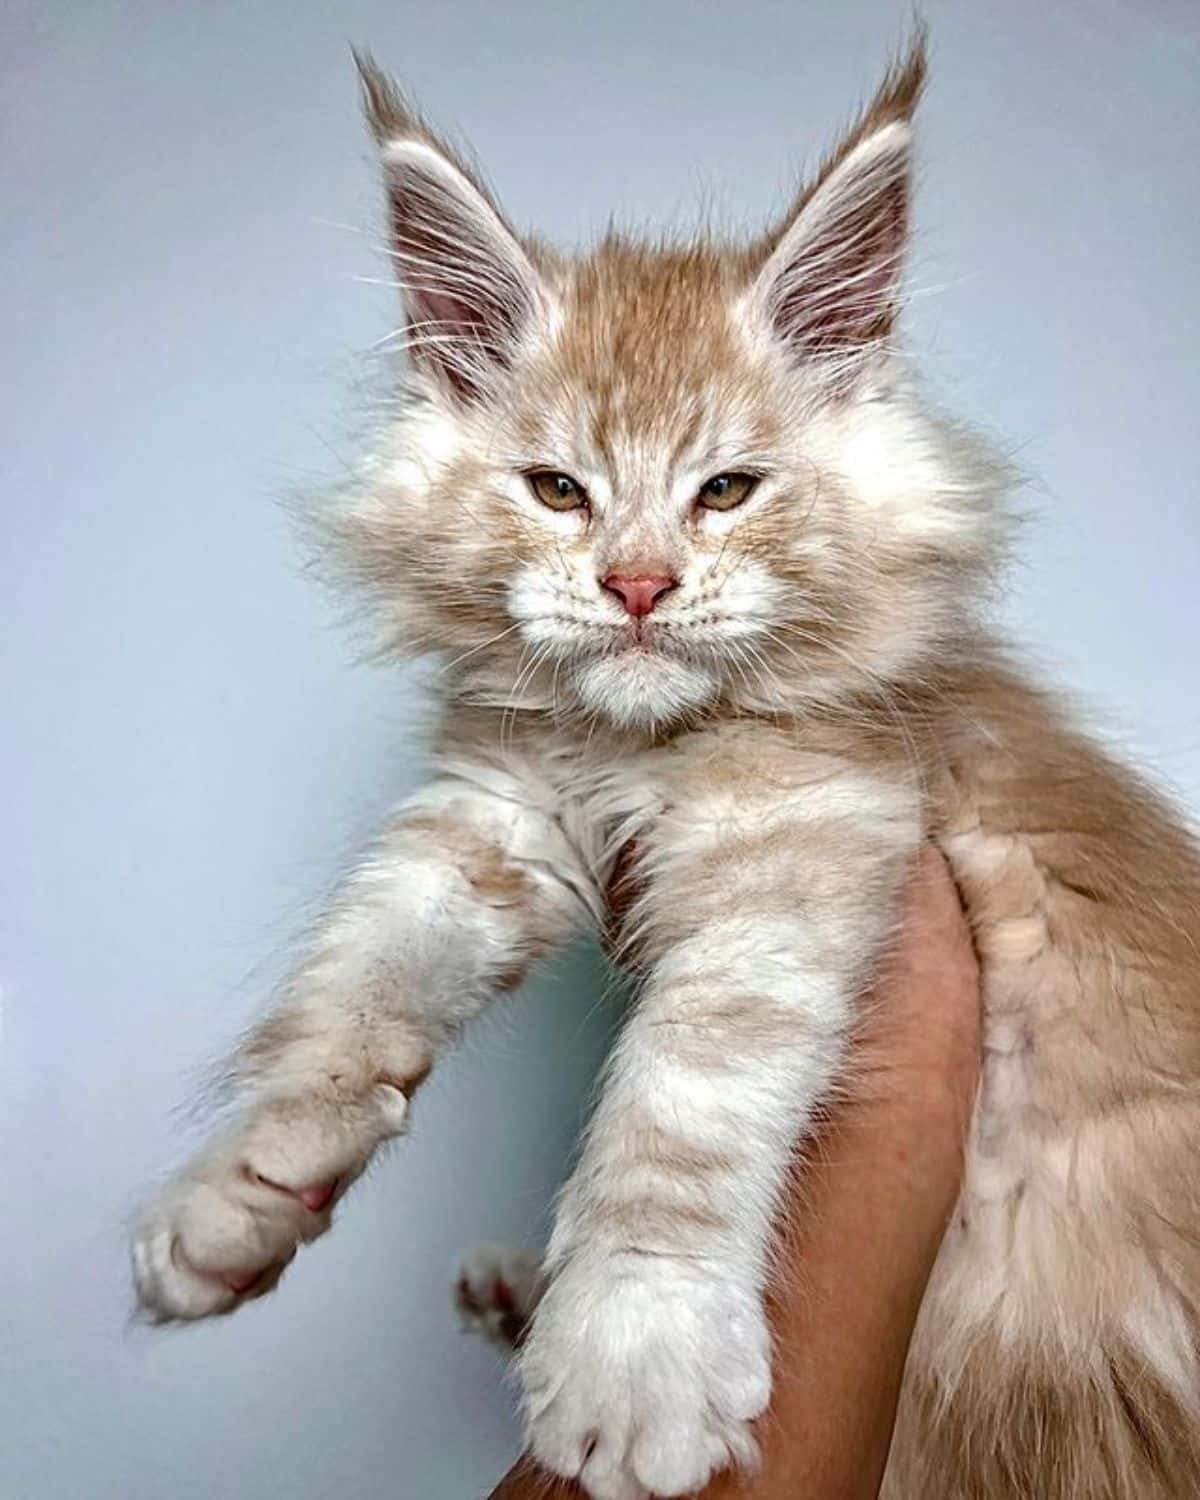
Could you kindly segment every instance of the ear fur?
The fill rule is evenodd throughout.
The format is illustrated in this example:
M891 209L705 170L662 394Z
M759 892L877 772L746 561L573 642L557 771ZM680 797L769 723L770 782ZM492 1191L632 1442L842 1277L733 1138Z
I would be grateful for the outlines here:
M759 250L763 260L754 287L754 298L775 332L798 358L816 360L837 379L847 377L889 335L898 309L900 280L909 227L912 139L911 121L926 75L924 30L917 34L905 58L890 69L879 91L822 165L815 179L800 192L785 218L765 238Z
M462 157L428 126L389 77L365 54L355 53L367 122L379 148L387 188L393 260L409 313L409 349L415 362L429 371L457 400L471 402L483 396L495 378L509 367L516 347L545 303L545 290L536 269L490 193Z

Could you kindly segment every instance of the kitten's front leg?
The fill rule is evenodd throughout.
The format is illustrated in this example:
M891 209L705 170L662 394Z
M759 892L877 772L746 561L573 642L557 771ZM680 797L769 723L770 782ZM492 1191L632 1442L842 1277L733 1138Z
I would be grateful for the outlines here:
M534 1454L556 1473L579 1477L596 1500L685 1495L727 1464L752 1464L756 1451L749 1423L766 1409L770 1388L769 1338L762 1305L771 1225L793 1149L838 1070L858 996L877 958L907 859L920 837L915 797L903 788L827 768L778 801L754 803L742 788L695 798L659 832L646 861L651 881L643 916L648 941L661 945L638 1003L618 1046L579 1167L565 1193L547 1263L550 1279L522 1357L527 1425Z
M464 773L434 782L401 812L345 886L277 1007L249 1036L232 1063L232 1112L228 1124L165 1190L135 1231L132 1255L136 1287L143 1306L156 1319L193 1318L224 1312L274 1285L299 1246L327 1229L334 1205L365 1166L378 1145L404 1128L412 1093L461 1026L496 993L513 985L533 959L564 940L587 914L588 888L576 857L551 816L529 803L519 782L492 771L480 786Z

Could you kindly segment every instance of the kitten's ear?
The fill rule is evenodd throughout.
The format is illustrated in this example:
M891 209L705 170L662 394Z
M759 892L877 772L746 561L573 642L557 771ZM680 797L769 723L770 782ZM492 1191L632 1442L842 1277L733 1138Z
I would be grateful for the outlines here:
M391 80L364 54L355 52L367 120L380 151L387 189L393 261L409 313L409 348L414 360L437 378L458 400L475 401L510 364L516 346L548 299L541 278L492 197L461 157L427 126Z
M901 273L908 235L911 167L911 119L926 76L924 31L917 35L906 57L889 71L880 90L762 246L765 261L755 281L754 297L779 336L800 359L817 359L836 380L848 378L889 333L898 309Z

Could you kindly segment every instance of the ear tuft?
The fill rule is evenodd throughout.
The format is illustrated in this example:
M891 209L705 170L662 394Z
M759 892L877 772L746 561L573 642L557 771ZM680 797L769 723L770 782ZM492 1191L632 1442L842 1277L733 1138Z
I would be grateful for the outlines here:
M853 373L863 357L888 336L898 307L900 275L908 236L912 138L911 121L926 78L925 28L920 25L905 56L892 65L878 91L821 166L814 180L804 187L781 222L765 236L759 248L763 261L756 285L757 296L777 334L801 357L820 357L838 377Z
M419 116L392 78L376 63L370 52L364 49L352 48L352 54L359 77L364 115L375 142L380 146L393 139L422 134L422 126Z
M892 62L874 96L843 133L835 147L823 158L815 175L801 190L783 219L773 232L776 244L812 197L854 150L872 135L889 125L899 123L911 126L927 80L928 68L928 31L925 22L918 22L906 50Z

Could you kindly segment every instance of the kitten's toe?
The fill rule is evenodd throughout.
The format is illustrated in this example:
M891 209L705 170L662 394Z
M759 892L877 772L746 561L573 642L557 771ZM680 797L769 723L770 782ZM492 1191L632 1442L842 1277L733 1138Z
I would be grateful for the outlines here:
M177 1184L139 1226L132 1244L132 1264L135 1287L142 1307L154 1320L195 1319L227 1311L272 1289L295 1253L301 1237L296 1219L308 1211L289 1194L285 1211L270 1201L278 1190L236 1179L232 1174L227 1182L185 1181Z
M190 1319L223 1313L272 1289L300 1246L325 1232L341 1195L362 1170L375 1145L397 1131L404 1118L388 1092L385 1100L370 1099L353 1107L319 1100L274 1100L218 1141L171 1185L137 1228L132 1249L134 1283L142 1308L155 1320Z
M496 1244L483 1244L462 1264L455 1286L455 1302L464 1329L478 1333L507 1350L517 1347L523 1339L543 1287L540 1257L528 1251Z
M640 1500L648 1494L665 1497L690 1494L725 1466L753 1467L757 1451L750 1423L765 1410L770 1392L769 1335L757 1293L736 1279L698 1271L692 1263L616 1256L598 1261L569 1262L548 1287L521 1355L527 1429L534 1456L554 1472L580 1481L593 1500Z

